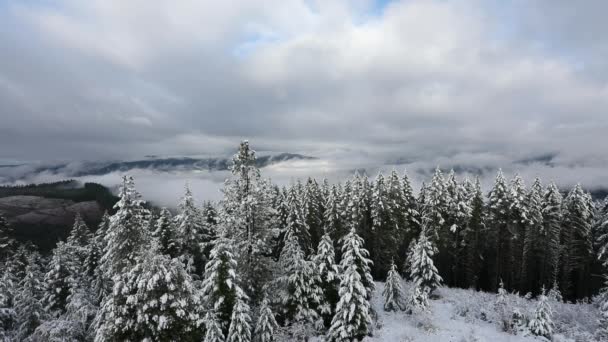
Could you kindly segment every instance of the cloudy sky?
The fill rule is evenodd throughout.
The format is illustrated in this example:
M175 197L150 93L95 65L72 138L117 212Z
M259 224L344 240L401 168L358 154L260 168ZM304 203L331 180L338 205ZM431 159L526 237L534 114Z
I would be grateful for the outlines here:
M549 172L551 177L569 177L591 182L608 181L608 67L608 2L601 0L576 1L526 0L387 1L243 0L219 1L189 0L7 0L0 2L0 161L5 163L25 161L141 158L145 155L222 155L232 151L240 139L249 138L258 150L296 152L333 160L362 160L380 163L419 163L508 168L519 161L551 155L551 165L540 164L530 172Z

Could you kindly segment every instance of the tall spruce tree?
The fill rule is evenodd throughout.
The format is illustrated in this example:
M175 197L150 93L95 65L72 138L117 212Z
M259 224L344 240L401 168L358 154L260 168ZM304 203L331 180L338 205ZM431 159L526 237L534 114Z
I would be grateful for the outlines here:
M275 211L271 206L272 202L272 189L267 181L262 179L256 163L255 151L251 150L247 141L243 141L232 161L231 170L233 177L227 180L223 191L225 196L219 217L222 229L228 230L236 245L239 273L242 279L244 289L254 305L262 299L263 291L263 285L270 279L271 257L271 239L273 235Z
M18 285L19 289L14 300L14 305L16 314L16 318L14 336L16 341L23 341L32 334L39 325L42 324L47 317L42 302L42 298L44 291L44 287L41 280L43 276L39 262L40 255L36 252L28 254L27 263L25 269L23 278Z
M423 229L416 243L412 245L412 247L408 255L408 267L409 275L415 286L430 294L438 287L440 286L443 280L435 266L432 258L436 253L437 250L432 241L426 236L426 229Z
M172 258L175 258L179 256L181 251L181 244L178 237L178 232L174 224L171 214L167 208L162 208L158 219L156 220L155 229L152 235L158 241L159 247L159 252Z
M13 253L16 246L16 242L13 235L14 233L13 229L2 213L0 213L0 263L2 262Z
M488 259L488 271L489 275L488 284L489 290L495 291L498 287L498 280L503 279L506 288L510 288L514 282L512 278L514 268L513 249L512 243L513 239L513 234L510 229L512 221L511 212L511 202L509 190L504 176L501 170L499 170L496 177L494 185L489 194L487 212L487 223L489 228L488 235L488 241L485 253Z
M336 311L327 335L327 341L351 341L360 340L371 332L372 326L372 310L369 301L372 292L374 288L369 268L371 262L367 257L367 252L362 246L362 241L353 228L349 234L345 236L343 246L343 256L340 267L343 271L340 284L339 293L340 300L337 305Z
M545 229L543 218L543 190L539 179L536 178L529 191L527 197L527 226L525 230L524 248L523 251L521 284L520 289L525 292L533 292L538 293L542 286L549 286L553 281L552 270L547 258L550 245L550 236Z
M374 263L374 267L372 275L377 279L385 276L390 268L393 256L397 253L400 239L399 219L393 214L400 211L394 209L395 203L391 201L384 176L380 173L377 177L373 188L373 192L371 202L371 215L373 222L372 228L373 234L369 234L372 241L367 241L367 245L372 245L374 252L371 256Z
M465 268L464 272L465 280L465 286L477 289L481 289L483 277L482 270L484 270L484 246L486 231L484 212L484 200L479 177L475 182L473 193L469 200L469 206L471 209L471 214L464 233L465 262Z
M383 291L384 303L384 311L395 311L404 309L403 296L401 286L401 278L397 270L395 263L393 261L390 268L386 278L385 286Z
M177 229L177 235L179 240L180 258L193 278L197 279L201 278L204 271L205 259L201 246L202 238L203 220L202 215L199 209L196 205L191 191L188 185L186 185L184 194L178 207L178 213L175 217L175 222Z
M326 326L330 325L338 299L339 275L339 271L336 263L334 247L329 233L325 233L322 237L313 260L318 274L320 278L320 286L322 290L324 300L319 311L321 312Z

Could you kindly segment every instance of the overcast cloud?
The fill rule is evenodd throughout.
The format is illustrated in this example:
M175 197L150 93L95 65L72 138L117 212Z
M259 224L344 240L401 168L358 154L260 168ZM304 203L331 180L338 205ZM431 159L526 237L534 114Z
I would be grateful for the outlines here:
M348 168L399 162L411 165L464 165L511 168L525 174L548 173L551 177L607 185L608 147L608 24L605 17L607 1L424 1L420 0L392 1L237 0L231 1L11 0L0 3L0 159L5 163L24 161L140 158L146 155L224 155L233 150L240 139L249 138L257 150L294 152L317 156L332 164L349 160ZM522 164L515 161L549 154L554 156L551 166Z

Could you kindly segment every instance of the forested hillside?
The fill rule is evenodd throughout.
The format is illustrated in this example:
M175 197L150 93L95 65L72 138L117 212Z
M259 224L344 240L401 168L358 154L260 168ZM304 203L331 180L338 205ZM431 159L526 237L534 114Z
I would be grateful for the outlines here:
M585 337L600 340L608 337L608 290L601 291L607 271L608 225L608 201L597 202L579 185L565 191L539 179L529 180L528 187L518 175L509 180L499 171L492 189L485 194L478 179L458 179L454 172L443 173L440 169L415 193L407 173L378 174L374 179L359 175L336 183L306 179L282 188L263 178L256 164L255 152L243 141L231 164L232 176L226 181L221 202L198 204L187 186L175 217L166 208L155 214L145 207L132 177L124 176L113 215L106 215L94 234L78 215L68 239L57 244L50 258L44 258L32 247L12 240L12 226L0 220L0 256L3 267L0 289L0 339L39 341L248 341L303 340L313 336L329 341L357 341L375 333L380 317L373 298L382 295L383 312L404 312L404 318L422 317L442 295L441 286L488 291L496 298L492 312L461 313L496 324L497 332L550 338L557 332L569 335L558 320L563 302L593 303L596 325L588 324ZM510 306L512 301L529 305L523 312ZM402 276L410 281L404 290ZM376 281L385 282L379 290Z

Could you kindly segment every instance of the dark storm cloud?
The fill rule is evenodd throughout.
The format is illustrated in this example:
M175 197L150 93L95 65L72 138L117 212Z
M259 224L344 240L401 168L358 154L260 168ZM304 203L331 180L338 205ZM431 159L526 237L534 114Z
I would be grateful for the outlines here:
M426 166L435 164L525 168L513 161L549 154L555 155L554 166L569 175L573 169L595 175L608 164L605 132L608 128L608 76L605 64L607 49L604 2L594 1L574 6L572 2L536 1L493 2L479 1L393 1L381 9L371 1L245 1L228 4L202 1L60 1L50 5L44 2L10 2L1 6L0 51L0 160L135 158L150 154L225 154L232 150L239 139L250 138L258 150L299 152L335 160L368 165L382 165L387 161L406 160Z

